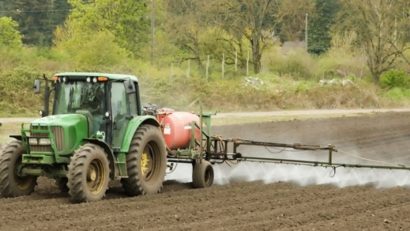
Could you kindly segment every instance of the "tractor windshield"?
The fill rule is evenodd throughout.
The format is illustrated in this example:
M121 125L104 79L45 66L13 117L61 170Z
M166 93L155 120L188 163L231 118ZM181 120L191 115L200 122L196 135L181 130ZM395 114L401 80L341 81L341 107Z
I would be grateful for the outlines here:
M93 83L82 81L71 81L66 83L58 83L56 86L56 92L54 110L54 114L61 114L74 113L79 110L85 110L89 111L92 115L103 115L105 112L105 106L104 102L105 92L105 83Z

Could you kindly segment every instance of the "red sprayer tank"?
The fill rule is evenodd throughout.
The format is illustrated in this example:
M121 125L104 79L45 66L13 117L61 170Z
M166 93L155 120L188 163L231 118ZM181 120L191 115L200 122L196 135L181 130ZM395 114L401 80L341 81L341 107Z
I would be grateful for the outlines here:
M191 135L191 125L193 121L199 124L200 120L198 116L192 113L186 112L177 112L172 109L162 108L157 111L157 118L161 125L161 127L167 147L172 150L179 149L183 149L188 147L190 143ZM200 137L200 131L196 128L195 136L198 140Z

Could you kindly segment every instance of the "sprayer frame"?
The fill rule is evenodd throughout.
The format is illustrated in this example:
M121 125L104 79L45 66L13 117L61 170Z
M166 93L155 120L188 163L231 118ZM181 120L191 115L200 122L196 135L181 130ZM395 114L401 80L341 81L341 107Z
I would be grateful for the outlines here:
M241 139L224 139L221 137L215 136L211 136L211 114L206 114L200 113L200 123L199 125L194 122L191 123L191 138L189 148L181 150L168 151L168 161L175 163L192 163L199 160L204 159L214 164L218 163L218 164L230 161L235 161L240 162L244 161L253 162L261 162L281 164L302 165L317 167L333 168L335 174L336 172L336 168L340 167L353 168L385 169L390 170L410 170L410 166L400 165L396 166L392 165L379 165L343 163L333 162L333 155L337 150L334 145L330 144L326 146L315 145L293 144L265 142ZM250 156L244 155L237 150L241 146L254 146L271 147L288 148L297 150L316 151L327 151L327 157L328 161L314 161L297 159L277 158ZM200 129L201 138L198 141L195 137L195 130ZM232 153L228 151L232 149Z

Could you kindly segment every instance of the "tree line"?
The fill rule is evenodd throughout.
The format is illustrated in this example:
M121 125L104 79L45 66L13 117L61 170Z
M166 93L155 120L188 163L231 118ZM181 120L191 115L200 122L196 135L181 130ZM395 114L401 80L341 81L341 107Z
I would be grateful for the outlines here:
M368 67L374 81L378 82L381 74L392 68L399 59L410 64L405 52L410 48L410 2L406 0L384 0L380 1L364 0L359 1L351 0L206 0L30 0L5 0L0 2L0 46L21 46L20 41L26 46L58 47L74 57L82 55L81 49L98 49L109 57L98 57L115 61L116 57L124 56L148 60L154 65L168 65L172 62L184 62L189 60L197 64L198 68L205 68L207 55L220 59L223 55L226 65L237 63L243 69L250 58L254 73L260 73L262 65L261 59L269 47L289 41L305 41L306 49L311 55L324 55L332 46L332 41L338 38L348 44L349 49L362 52L366 57Z

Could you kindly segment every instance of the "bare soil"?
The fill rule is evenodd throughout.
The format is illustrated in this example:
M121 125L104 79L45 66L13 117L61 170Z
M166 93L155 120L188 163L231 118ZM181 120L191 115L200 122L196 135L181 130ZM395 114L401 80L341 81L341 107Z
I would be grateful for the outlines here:
M331 230L410 230L410 189L405 187L395 187L379 189L371 185L346 187L342 188L330 185L311 185L302 187L289 182L280 182L269 184L261 182L238 182L225 185L216 185L206 189L192 189L189 183L179 183L175 181L165 181L164 192L160 194L127 198L117 184L111 189L104 200L92 203L70 204L66 195L60 193L51 179L39 178L35 193L27 197L0 199L0 230L192 230ZM396 160L406 164L410 163L410 113L379 113L368 116L281 122L258 123L239 126L233 125L215 127L215 132L226 137L232 137L280 142L292 142L319 144L333 143L346 154L353 150L366 158L388 161Z

